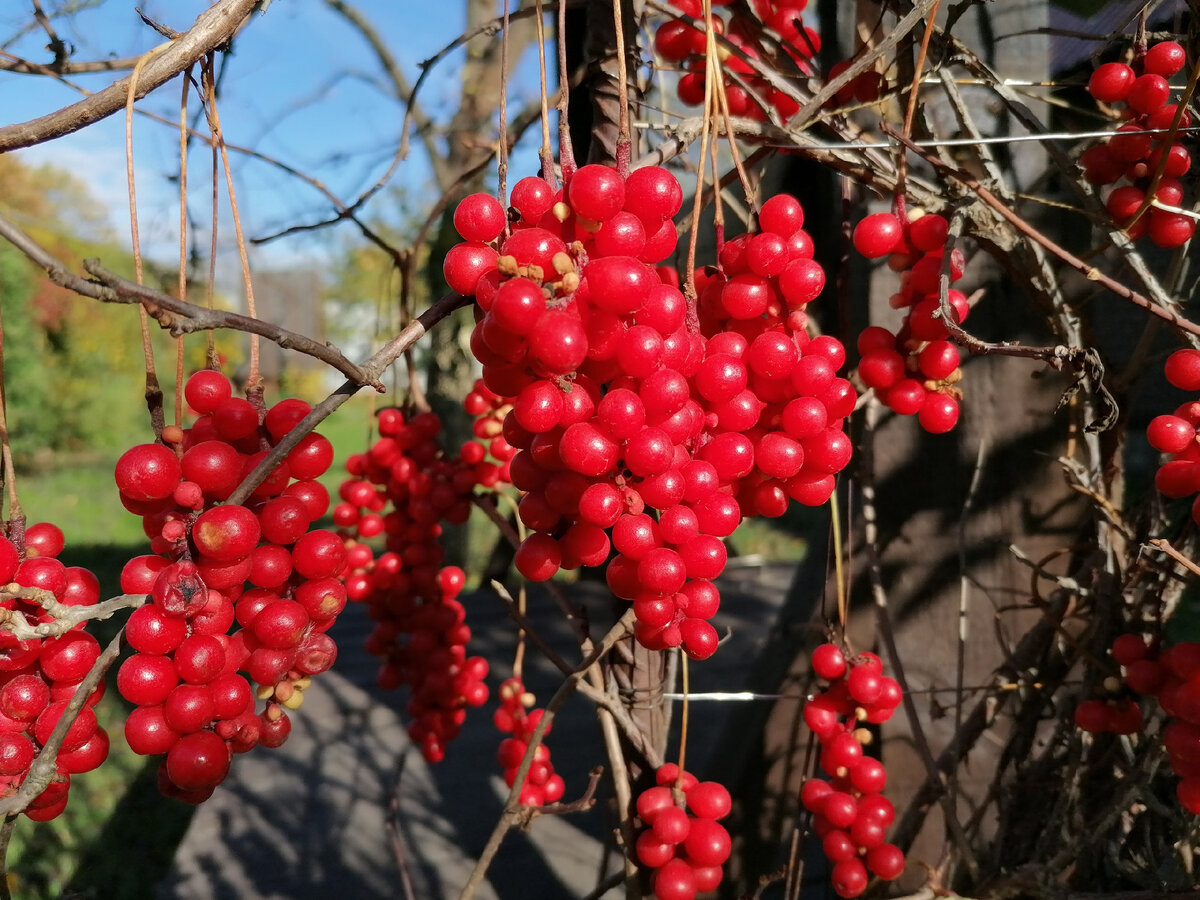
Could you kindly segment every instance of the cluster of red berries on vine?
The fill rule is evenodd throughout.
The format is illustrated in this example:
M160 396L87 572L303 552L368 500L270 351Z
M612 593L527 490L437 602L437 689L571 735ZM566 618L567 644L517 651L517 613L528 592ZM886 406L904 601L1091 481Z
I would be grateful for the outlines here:
M1200 401L1192 400L1182 404L1173 413L1156 416L1147 427L1147 440L1153 448L1169 457L1160 464L1155 476L1155 488L1163 495L1174 500L1189 497L1200 492L1200 445L1197 441L1197 433L1200 428ZM1164 367L1165 376L1172 386L1188 392L1200 392L1200 350L1190 349L1177 350L1169 356ZM1194 522L1200 523L1200 497L1193 502L1191 513Z
M833 338L808 339L805 308L825 284L797 200L783 194L768 200L760 214L761 232L729 242L722 251L719 267L698 279L699 303L688 303L669 269L652 266L674 250L682 189L669 171L649 166L624 177L612 168L592 164L574 172L563 190L538 177L516 183L508 216L488 194L468 197L457 207L455 222L466 241L451 250L444 267L453 289L475 295L477 324L471 340L487 389L511 402L501 434L519 452L508 462L513 485L523 492L520 519L532 532L516 551L516 567L530 581L547 581L561 568L604 565L612 592L634 603L637 639L652 650L680 646L695 658L707 658L716 648L717 633L708 621L720 606L714 581L726 564L725 539L747 515L781 516L792 499L814 506L827 500L852 451L842 421L854 408L854 389L836 374L845 352Z
M1090 699L1082 701L1076 708L1074 717L1077 727L1092 733L1138 734L1142 727L1142 714L1138 701L1139 696L1154 697L1170 719L1161 731L1161 738L1171 769L1180 779L1176 788L1177 797L1182 807L1190 813L1200 816L1200 642L1183 641L1164 649L1155 641L1148 642L1141 634L1127 633L1116 637L1111 649L1112 658L1122 669L1120 689L1134 696L1120 696L1115 699Z
M712 16L714 31L745 56L757 60L766 55L757 35L764 26L779 36L783 49L801 71L810 74L821 45L819 33L800 20L809 0L753 0L751 8L759 21L750 22L735 8L730 9L728 22L720 16ZM786 120L800 109L794 98L774 87L759 75L749 63L725 45L718 43L717 52L721 65L723 86L731 115L766 120L765 103ZM658 26L654 39L655 50L664 60L681 65L684 71L677 83L677 93L683 103L695 106L704 104L706 85L706 33L682 19L669 19ZM669 0L685 16L703 21L704 17L701 0ZM712 7L729 6L728 2L713 2Z
M347 562L344 541L333 532L310 527L329 509L329 494L317 480L333 462L333 447L316 432L306 435L242 504L226 502L248 474L312 409L307 402L286 398L267 410L233 395L229 381L218 371L194 373L183 388L187 403L199 416L190 428L167 427L161 443L138 445L122 454L114 476L124 506L141 517L154 554L131 559L120 574L124 593L150 595L150 601L130 615L124 634L134 652L118 669L117 688L135 707L124 728L130 748L142 755L166 754L158 779L161 791L189 802L201 802L226 777L232 755L258 746L279 747L292 728L286 710L299 708L311 677L329 669L336 657L336 644L326 633L346 603L346 591L338 578Z
M668 763L658 769L655 775L656 784L640 793L636 800L636 812L645 827L638 836L634 850L638 862L651 872L650 886L657 900L692 900L697 894L716 890L722 881L723 867L731 852L731 837L718 820L728 815L731 809L731 798L726 788L717 782L700 782L692 773L681 772L676 764Z
M517 775L535 730L545 713L545 709L530 709L534 702L533 696L527 692L521 678L511 678L502 683L498 691L501 702L492 719L498 730L511 736L503 739L497 748L497 760L503 771L505 782L510 788L515 784ZM560 801L566 791L563 779L555 772L548 747L543 739L535 749L531 764L519 793L519 801L522 805L538 807ZM543 734L548 736L553 726L548 725Z
M1187 64L1187 53L1177 41L1163 41L1152 46L1131 65L1118 61L1102 64L1093 72L1087 90L1098 101L1118 108L1125 122L1112 137L1087 149L1079 158L1086 180L1096 185L1115 185L1106 199L1106 207L1116 224L1128 227L1128 234L1135 239L1147 234L1155 245L1173 249L1186 243L1195 232L1196 220L1187 214L1152 206L1134 222L1133 217L1144 204L1147 191L1154 185L1154 200L1166 207L1184 207L1184 186L1180 180L1191 168L1190 152L1178 139L1168 140L1168 130L1179 114L1178 128L1189 128L1194 120L1190 111L1179 112L1177 104L1170 103L1171 89L1169 80ZM1153 181L1161 169L1160 180Z
M470 515L471 499L477 487L492 488L507 477L507 460L515 451L497 434L486 447L477 441L466 442L455 457L445 454L440 446L441 422L431 411L408 415L393 407L378 414L379 437L365 453L352 455L345 464L350 477L341 483L333 517L348 545L348 565L344 577L349 600L363 603L376 624L365 644L368 653L383 660L376 680L383 689L410 688L408 733L427 761L436 762L444 758L446 744L459 734L467 706L481 706L489 696L483 680L489 670L485 659L465 655L471 632L465 621L465 609L457 599L466 579L458 567L441 567L446 552L440 542L444 521L462 525ZM485 421L497 398L485 399L478 384L467 402ZM368 541L383 538L382 552L377 556ZM489 451L505 463L488 461Z
M863 753L871 735L862 725L887 722L902 699L899 683L882 672L882 663L874 653L863 653L849 660L838 646L827 642L814 650L811 661L815 675L830 683L819 693L805 702L803 714L806 723L820 744L819 767L829 779L809 778L801 789L801 803L812 815L812 828L831 864L831 884L839 897L854 898L864 891L872 874L888 881L897 878L905 868L904 856L900 848L886 842L886 831L896 815L892 804L881 794L886 784L886 770L880 761Z
M56 637L19 639L9 630L0 629L0 797L16 793L83 680L102 651L95 637L83 630L83 623ZM94 574L82 567L67 567L57 558L64 548L64 533L52 523L37 523L24 531L24 555L10 539L0 537L0 585L48 591L58 603L67 606L90 606L99 602L100 586ZM56 774L48 786L31 801L24 814L37 822L56 818L66 808L72 776L97 769L107 758L110 743L106 731L99 726L93 707L104 694L104 681L99 682L68 729L55 760ZM19 614L30 626L55 622L54 617L37 601L8 597L0 601L0 608Z
M890 299L891 307L906 310L903 321L896 333L880 326L870 326L861 333L856 344L860 357L858 374L865 385L875 390L878 398L898 415L916 415L922 428L937 435L952 430L959 419L961 391L958 385L962 377L959 353L940 314L940 282L949 227L946 218L932 213L905 218L891 212L871 214L858 223L852 237L857 252L869 259L888 257L889 268L900 273L900 288ZM948 289L949 308L957 324L965 320L970 310L967 298L960 290ZM965 263L961 250L952 250L948 272L951 283L961 277Z

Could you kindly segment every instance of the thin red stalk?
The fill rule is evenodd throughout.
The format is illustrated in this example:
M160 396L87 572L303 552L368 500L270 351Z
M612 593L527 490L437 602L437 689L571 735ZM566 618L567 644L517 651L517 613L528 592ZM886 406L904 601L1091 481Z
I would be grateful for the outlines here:
M508 148L507 143L507 116L508 56L510 32L510 0L504 0L503 13L503 24L501 36L501 78L499 104L498 165L498 178L497 197L503 208L508 206L507 195Z
M622 12L622 0L613 0L613 9L618 79L618 101L619 107L618 130L618 138L616 146L616 169L622 177L627 177L631 158L631 141L629 119L629 105L623 19Z

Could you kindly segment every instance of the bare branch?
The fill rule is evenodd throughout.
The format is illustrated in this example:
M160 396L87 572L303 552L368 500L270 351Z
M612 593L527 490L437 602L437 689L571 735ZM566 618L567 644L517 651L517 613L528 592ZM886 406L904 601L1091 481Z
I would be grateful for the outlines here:
M634 621L632 607L613 626L578 667L565 679L546 706L545 710L529 740L526 752L511 786L504 813L494 828L486 846L459 896L459 900L469 900L473 897L504 837L524 816L524 808L519 801L521 791L537 750L558 711L593 666L607 655L616 643L628 633Z
M392 84L395 97L402 103L415 104L415 98L407 79L389 48L369 19L356 8L342 0L326 0L327 5L346 19L363 37L371 47ZM437 146L434 137L435 124L419 107L411 108L411 115L423 143L439 189L445 191L451 178L442 153Z
M45 790L54 779L57 771L56 758L68 731L106 671L119 657L124 632L123 628L107 645L87 675L79 684L46 742L31 766L28 775L14 794L0 799L0 816L6 816L23 811L38 796Z
M115 71L132 70L140 57L131 57L73 62L66 60L49 64L40 64L16 56L0 50L0 71L8 71L21 74L63 76Z
M177 40L160 45L148 54L152 56L140 72L135 97L141 98L194 64L206 55L229 41L245 21L257 4L257 0L220 0L197 18L193 26ZM90 97L37 119L0 128L0 152L30 146L70 134L124 109L130 82L127 77Z
M368 383L374 383L391 364L425 335L430 328L459 308L470 303L474 300L457 294L448 294L437 301L359 367L367 381L348 380L316 406L265 456L226 501L230 505L243 503L285 457L320 423Z
M0 600L20 599L36 603L54 618L53 622L31 624L22 612L0 607L0 629L9 631L20 640L31 640L61 636L85 621L107 619L121 610L138 608L147 602L148 595L123 594L102 602L90 605L66 605L57 600L51 592L35 588L21 586L14 583L0 588Z
M166 329L176 336L210 329L228 329L242 331L268 338L284 349L293 349L321 360L353 380L383 390L377 375L371 377L333 346L284 329L272 323L231 312L198 306L120 277L106 269L95 259L84 260L84 266L97 281L88 280L70 271L31 238L0 215L0 234L45 271L53 282L83 296L109 303L139 303Z

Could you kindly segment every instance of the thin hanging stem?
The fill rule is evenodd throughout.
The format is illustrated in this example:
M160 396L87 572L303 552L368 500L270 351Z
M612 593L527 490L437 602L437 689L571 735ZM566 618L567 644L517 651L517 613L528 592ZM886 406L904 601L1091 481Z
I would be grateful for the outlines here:
M730 148L733 161L748 205L752 214L756 217L759 210L757 197L743 163L741 155L734 132L724 80L718 68L714 71L710 71L708 78L715 78L715 84L717 103L723 122L725 132ZM717 65L715 58L712 64Z
M631 142L629 118L629 105L622 6L622 0L613 0L613 9L618 78L618 101L619 105L618 136L616 147L616 167L619 174L624 178L628 173L631 155Z
M510 0L504 0L503 13L503 24L501 36L501 77L499 103L499 129L497 154L498 164L498 176L497 197L503 208L508 206L507 195L508 148L507 143L507 116L508 58L510 31Z
M208 281L206 292L207 305L209 309L214 309L215 276L218 242L219 200L219 166L217 145L211 122L209 120L210 132L212 200L211 221L211 236ZM215 101L215 80L213 70L213 57L209 55L202 66L203 103L207 106ZM219 369L219 361L215 346L215 333L210 328L207 333L207 362L210 368Z
M844 567L843 562L843 550L841 530L840 513L836 491L830 496L831 524L834 552L835 581L839 622L843 635L846 631L848 613Z
M2 455L3 477L7 490L9 507L6 521L9 523L8 536L14 543L22 557L24 550L24 515L18 497L15 469L11 448L6 415L6 392L3 347L4 338L2 323L0 323L0 455ZM20 542L15 539L19 534Z
M183 77L180 108L180 206L178 292L179 299L187 301L187 165L189 136L188 132L187 111L192 70L190 66ZM185 335L180 335L176 340L176 378L174 402L174 423L177 428L182 426L183 410L183 391L185 352Z
M709 134L713 105L713 95L712 78L708 76L708 64L706 61L706 70L704 112L700 145L700 157L697 173L697 184L694 196L690 225L688 251L685 272L685 295L690 302L696 300L696 292L694 276L697 243L705 173L709 141ZM706 60L715 57L716 50L714 36L711 0L704 0L704 14L706 26ZM718 191L720 187L719 181L715 186Z
M683 790L689 718L689 679L688 658L686 653L681 653L681 677L683 698L681 708L680 724L681 732L678 759L678 772L675 786L677 790Z
M559 132L559 162L564 185L568 182L576 167L569 127L569 78L566 51L566 0L559 0L557 16L557 41L558 75L559 87L557 104Z
M244 289L246 296L248 317L257 318L257 313L250 268L227 148L221 130L215 92L207 111L214 139L219 148L242 270ZM249 372L246 391L247 396L260 410L260 415L265 413L265 408L261 408L263 388L260 372L260 337L255 334L250 334Z
M942 0L935 0L930 11L917 58L913 82L910 89L902 133L906 139L910 137L916 110L920 84L930 41L935 28L936 16ZM903 211L907 164L907 150L903 147L898 150L896 190L895 191L896 202Z
M712 137L711 167L713 182L715 187L713 195L714 207L714 234L715 254L718 259L725 242L725 223L719 164L719 141L715 133Z
M545 49L546 35L542 0L535 0L535 19L538 50L540 89L540 113L542 140L539 155L543 176L553 187L557 188L557 180L554 172L553 151L551 143L547 87L546 53Z
M141 286L144 282L144 276L137 209L133 143L133 115L137 84L144 66L154 55L153 51L139 58L131 73L129 89L125 109L125 135L126 167L132 250L136 283ZM162 394L156 374L153 345L151 339L148 314L143 304L138 304L139 320L145 369L145 395L155 436L160 439L164 422L162 406Z
M517 643L512 670L514 679L523 680L523 664L526 648L526 632L524 628L518 628ZM517 599L517 609L523 620L527 610L527 589L526 584L522 582Z

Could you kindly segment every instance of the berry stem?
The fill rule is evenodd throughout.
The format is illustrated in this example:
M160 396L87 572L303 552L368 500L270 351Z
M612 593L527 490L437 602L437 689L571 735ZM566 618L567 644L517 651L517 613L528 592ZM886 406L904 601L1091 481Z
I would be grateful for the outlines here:
M248 257L227 147L221 128L214 90L206 109L215 142L219 148L242 271L248 318L257 318L256 305ZM260 371L260 337L252 332L250 337L249 368L246 395L259 411L260 419L266 414L263 399L263 387Z
M705 78L705 97L700 142L700 158L697 168L697 180L689 229L689 239L683 292L689 303L689 325L691 320L691 308L697 296L695 285L695 260L698 236L700 213L702 208L703 190L709 141L709 131L712 115L713 95L712 76ZM709 60L715 59L716 52L711 4L710 0L704 0L704 15L706 30L706 43L705 47L706 67L711 65ZM719 181L713 188L719 193L721 187Z
M576 167L569 125L569 100L570 82L567 64L566 47L566 0L559 0L556 21L557 28L558 92L557 104L559 133L559 160L563 184L567 185Z
M2 472L4 484L7 488L9 507L6 519L8 523L8 538L14 543L20 557L24 559L24 526L25 518L18 497L15 469L12 454L6 415L7 401L5 382L4 353L4 336L2 324L0 322L0 454L2 454Z
M910 87L907 107L902 132L905 138L910 138L919 94L919 88L931 38L936 26L936 16L942 0L933 0L915 65L913 81ZM898 199L904 195L907 170L907 151L901 147L898 157L895 193Z
M540 119L542 138L539 154L543 178L557 188L557 180L554 169L553 151L551 146L547 88L546 51L545 53L546 35L542 0L535 0L535 18L539 67Z
M180 163L179 167L180 195L179 259L178 274L178 295L180 300L186 301L187 297L187 154L189 137L187 123L187 102L191 85L191 69L190 65L182 81L179 124L180 128ZM183 390L185 354L184 335L179 335L176 340L176 371L174 405L174 424L178 427L182 427L183 409Z
M843 562L843 549L840 522L840 511L836 489L829 499L834 555L835 581L839 625L843 634L846 632L848 612L845 577Z
M499 125L497 155L498 163L498 172L497 197L502 207L507 208L507 182L508 160L507 119L508 56L510 32L510 0L504 0L503 9L503 20L501 34L500 63L501 78L499 98Z
M136 283L141 286L144 282L144 276L137 211L133 149L133 110L137 92L136 87L144 65L154 57L156 49L139 58L130 75L130 86L125 107L125 141L127 181L132 250ZM160 438L165 421L162 406L162 394L155 371L154 352L150 336L148 314L144 306L139 306L139 322L145 366L145 394L152 425L156 438Z
M219 213L219 159L215 133L209 120L209 144L211 151L211 185L212 189L211 204L211 231L208 280L206 291L206 302L209 309L214 309L214 303ZM203 96L203 103L206 107L215 100L215 82L212 56L204 58L201 68L201 77ZM219 358L215 346L215 334L213 329L207 329L207 366L216 371L220 370Z
M628 176L631 157L631 140L629 120L629 107L624 29L622 11L622 0L613 0L613 10L618 77L618 100L619 110L615 165L619 175L624 179Z
M675 786L676 792L682 792L685 772L686 746L687 742L689 719L689 660L686 653L680 653L683 698L681 704L680 726L681 730L678 758L678 771Z

